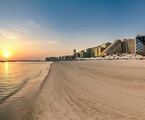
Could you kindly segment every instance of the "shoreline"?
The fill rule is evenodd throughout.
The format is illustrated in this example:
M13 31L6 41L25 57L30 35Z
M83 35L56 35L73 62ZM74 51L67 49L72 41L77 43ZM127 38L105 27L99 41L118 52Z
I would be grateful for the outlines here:
M135 119L140 120L145 119L144 112L145 112L144 93L145 87L144 83L145 83L144 77L145 79L144 71L145 67L144 60L140 61L137 60L133 61L87 61L83 62L79 61L65 62L53 62L51 69L45 79L40 86L39 92L33 96L28 96L24 99L22 98L16 101L12 101L11 104L6 105L0 109L0 119L3 120L50 120L96 120L124 120Z
M19 112L20 108L23 109L25 110L23 111L27 111L30 110L29 102L34 101L34 100L38 95L41 90L42 86L42 85L49 75L50 73L53 62L49 65L51 66L48 66L47 70L48 70L46 75L42 76L44 77L43 79L38 81L38 80L35 81L35 80L32 81L30 80L18 91L3 102L0 105L0 120L11 120L9 119L13 120L18 119L18 120L22 118L18 118L15 116L13 116L13 112ZM8 115L7 117L7 113L10 113L9 117ZM21 112L23 113L20 113L21 115L26 113ZM34 78L36 79L38 79L39 78ZM43 71L44 73L46 72L44 71Z

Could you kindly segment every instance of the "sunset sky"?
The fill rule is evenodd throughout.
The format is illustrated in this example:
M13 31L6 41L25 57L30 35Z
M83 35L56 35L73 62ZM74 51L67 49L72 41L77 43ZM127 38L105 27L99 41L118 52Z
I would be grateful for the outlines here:
M112 42L116 39L133 38L138 34L145 34L145 0L0 0L0 60L3 59L45 59L46 56L59 56L63 55L72 54L73 49L79 50L99 45L101 43L108 42ZM3 53L10 52L10 58L5 58Z

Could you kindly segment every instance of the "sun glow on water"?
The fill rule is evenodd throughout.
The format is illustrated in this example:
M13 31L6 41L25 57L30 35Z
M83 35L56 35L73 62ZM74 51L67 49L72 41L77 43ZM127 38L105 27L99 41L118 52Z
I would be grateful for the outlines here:
M9 66L8 62L5 62L5 75L8 75L8 70Z

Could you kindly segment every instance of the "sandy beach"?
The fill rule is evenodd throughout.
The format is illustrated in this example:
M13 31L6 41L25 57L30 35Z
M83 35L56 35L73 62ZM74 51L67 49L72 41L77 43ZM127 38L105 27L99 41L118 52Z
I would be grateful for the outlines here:
M144 74L145 66L145 60L117 60L111 61L92 61L70 62L57 62L53 63L51 70L46 78L41 84L39 88L35 94L29 94L24 97L17 100L9 101L0 105L0 120L145 120L145 72Z

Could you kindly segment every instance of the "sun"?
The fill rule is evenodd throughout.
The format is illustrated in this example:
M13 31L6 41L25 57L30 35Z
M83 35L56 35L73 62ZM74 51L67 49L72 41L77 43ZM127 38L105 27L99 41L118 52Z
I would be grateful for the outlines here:
M10 56L10 52L8 51L4 51L3 55L5 58L9 58Z

